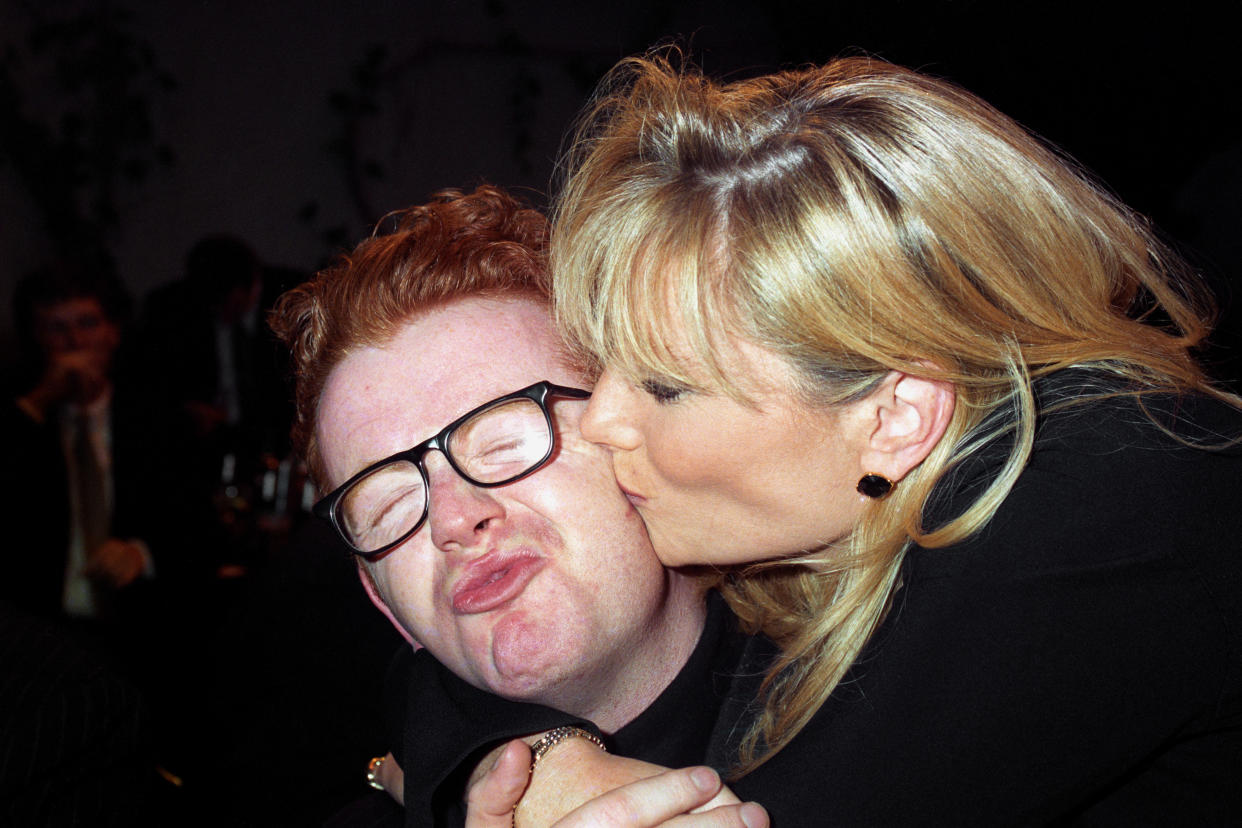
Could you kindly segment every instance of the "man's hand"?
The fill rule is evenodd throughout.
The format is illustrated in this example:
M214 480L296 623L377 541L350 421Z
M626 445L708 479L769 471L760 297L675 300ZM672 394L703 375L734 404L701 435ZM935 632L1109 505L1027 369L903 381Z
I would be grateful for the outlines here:
M404 774L402 768L396 763L392 753L388 753L378 765L374 773L375 779L392 798L399 804L404 806L403 792L404 780Z
M88 350L76 350L56 354L50 357L47 365L38 383L23 399L44 418L55 407L66 402L88 403L98 398L108 385L107 360L96 351Z
M488 755L472 775L467 794L467 815L466 828L509 828L514 824L513 810L525 791L530 775L531 750L522 740L515 740Z
M141 547L135 542L110 537L89 553L85 574L90 578L113 588L121 588L130 584L142 574L146 566L146 558Z

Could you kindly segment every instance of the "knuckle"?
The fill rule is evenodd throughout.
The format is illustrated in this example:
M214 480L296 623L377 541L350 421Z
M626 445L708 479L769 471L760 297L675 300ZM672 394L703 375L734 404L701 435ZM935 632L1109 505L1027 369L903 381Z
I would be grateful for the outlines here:
M601 809L599 814L594 815L590 824L606 824L627 825L636 823L642 816L641 803L634 798L629 792L623 792L614 797L606 797L600 800ZM597 817L600 822L594 822Z

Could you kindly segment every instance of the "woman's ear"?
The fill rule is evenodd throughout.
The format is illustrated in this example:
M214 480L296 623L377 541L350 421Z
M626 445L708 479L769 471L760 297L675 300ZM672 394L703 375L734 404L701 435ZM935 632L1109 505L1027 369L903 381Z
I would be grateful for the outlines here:
M955 390L950 382L893 371L887 375L878 389L866 398L874 414L870 436L862 457L864 473L883 475L894 483L900 480L928 456L943 436L952 417L955 405Z

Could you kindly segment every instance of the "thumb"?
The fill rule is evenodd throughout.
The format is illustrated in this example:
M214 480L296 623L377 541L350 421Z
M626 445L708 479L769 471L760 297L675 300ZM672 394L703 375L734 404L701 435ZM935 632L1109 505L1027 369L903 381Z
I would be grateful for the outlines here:
M506 746L491 769L469 789L467 796L468 810L466 828L511 828L513 822L512 811L522 796L528 783L531 756L529 747L523 741L515 740Z

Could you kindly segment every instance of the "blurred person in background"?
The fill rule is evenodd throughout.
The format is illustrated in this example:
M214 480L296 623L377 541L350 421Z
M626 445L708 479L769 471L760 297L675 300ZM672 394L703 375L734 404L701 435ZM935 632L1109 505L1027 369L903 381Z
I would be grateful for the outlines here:
M63 262L29 273L18 285L15 295L16 326L28 353L25 376L4 412L4 432L11 448L3 471L15 516L16 543L11 544L4 595L37 612L93 619L106 617L121 591L154 572L149 536L153 528L150 484L153 480L146 413L131 389L117 386L116 367L127 303L122 287L103 268Z

